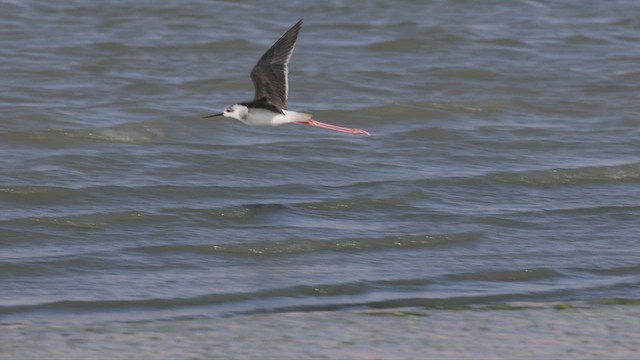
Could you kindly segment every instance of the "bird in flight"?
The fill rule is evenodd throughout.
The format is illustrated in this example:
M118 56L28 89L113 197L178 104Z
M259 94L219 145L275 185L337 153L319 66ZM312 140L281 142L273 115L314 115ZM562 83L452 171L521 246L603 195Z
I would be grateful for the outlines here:
M288 67L303 20L300 20L292 27L268 50L264 54L253 68L250 75L255 89L255 95L253 101L239 103L226 107L222 113L207 116L203 118L222 116L236 119L248 125L263 126L274 126L293 123L313 126L358 135L370 135L366 130L348 128L325 123L311 119L311 114L292 111L287 109L288 86Z

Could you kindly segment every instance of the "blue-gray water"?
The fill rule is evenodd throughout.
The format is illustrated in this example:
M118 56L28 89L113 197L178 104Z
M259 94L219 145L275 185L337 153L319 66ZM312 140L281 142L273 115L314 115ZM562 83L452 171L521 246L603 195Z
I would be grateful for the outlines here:
M7 323L195 319L297 311L474 305L519 302L593 301L640 297L640 69L640 5L635 1L333 1L241 2L195 1L15 1L0 2L0 320ZM312 112L317 120L371 131L372 137L360 137L296 125L267 128L249 127L230 119L200 117L254 96L248 72L264 51L298 19L306 19L290 67L290 109Z

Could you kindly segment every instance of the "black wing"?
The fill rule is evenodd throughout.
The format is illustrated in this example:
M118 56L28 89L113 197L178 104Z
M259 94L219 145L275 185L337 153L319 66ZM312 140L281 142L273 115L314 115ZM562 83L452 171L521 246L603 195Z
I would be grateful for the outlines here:
M254 101L265 100L282 109L286 109L287 98L288 94L288 66L303 20L300 20L281 37L260 59L251 72L251 78L254 84L255 90L255 94Z

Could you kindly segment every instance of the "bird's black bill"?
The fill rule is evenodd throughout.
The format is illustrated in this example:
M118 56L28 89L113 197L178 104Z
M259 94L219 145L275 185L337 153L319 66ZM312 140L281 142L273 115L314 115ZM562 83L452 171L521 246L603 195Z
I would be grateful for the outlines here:
M221 113L212 115L206 116L202 117L204 118L209 118L213 117L222 116L223 114L224 113Z

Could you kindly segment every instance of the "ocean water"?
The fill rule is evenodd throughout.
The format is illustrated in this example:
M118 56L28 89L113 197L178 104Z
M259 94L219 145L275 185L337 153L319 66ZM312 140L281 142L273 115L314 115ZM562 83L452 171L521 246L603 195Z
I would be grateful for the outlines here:
M640 298L640 45L640 5L635 1L394 1L143 1L0 1L0 241L0 324L182 321L297 312L471 306L525 302L587 302ZM231 119L201 117L254 96L248 73L263 52L300 18L306 19L290 65L290 109L313 113L316 120L368 130L372 137L353 136L305 126L249 127Z

